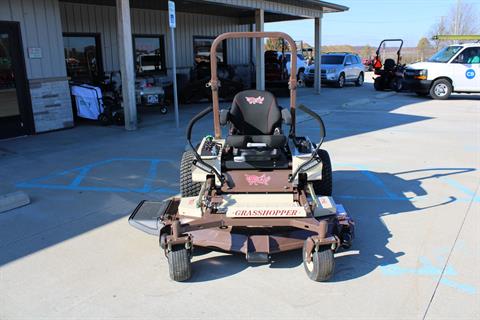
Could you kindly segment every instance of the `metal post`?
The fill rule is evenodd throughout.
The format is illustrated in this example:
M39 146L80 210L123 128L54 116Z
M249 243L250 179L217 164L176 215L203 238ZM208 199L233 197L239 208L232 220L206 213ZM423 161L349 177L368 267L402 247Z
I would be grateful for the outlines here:
M316 94L320 94L321 90L321 21L322 17L316 17L315 20L315 40L314 38L315 55L314 64L315 62L314 84L314 90Z
M256 90L265 90L265 76L264 45L264 38L256 39L256 81ZM256 9L255 14L255 31L260 32L264 31L264 9Z
M170 28L171 41L172 53L172 73L173 87L174 105L175 115L176 127L178 130L179 126L179 119L178 100L177 89L176 68L175 37L174 32L174 28Z
M135 80L134 63L132 39L130 12L130 7L129 0L116 0L118 32L119 52L120 67L122 83L122 94L125 119L125 129L130 131L137 129L137 114L135 94Z

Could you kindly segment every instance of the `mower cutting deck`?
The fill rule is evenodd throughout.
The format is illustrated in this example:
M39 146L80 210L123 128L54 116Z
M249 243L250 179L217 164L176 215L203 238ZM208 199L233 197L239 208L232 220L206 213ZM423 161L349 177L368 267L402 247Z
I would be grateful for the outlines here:
M331 197L332 187L332 172L328 153L320 148L325 136L325 128L321 117L303 105L297 107L318 122L320 134L319 143L315 144L307 137L300 137L295 135L296 85L295 74L290 79L290 109L284 109L277 105L276 99L270 92L254 90L243 91L237 94L229 110L218 110L218 89L220 85L217 77L216 60L211 60L211 82L213 106L204 110L192 119L187 128L187 140L191 149L183 154L181 166L181 194L160 202L142 201L129 218L130 225L158 237L168 259L171 279L183 282L191 277L191 258L194 247L205 247L222 251L244 253L249 262L268 263L271 254L303 248L303 258L305 270L310 278L316 281L327 281L334 272L334 252L341 247L349 248L354 235L354 224L341 205L336 204ZM251 38L284 38L291 44L292 52L296 52L295 42L286 34L278 32L240 32L222 34L212 43L211 56L215 54L217 45L226 39L246 37ZM191 137L194 124L213 110L214 122L214 136L204 137L198 147L194 147ZM221 138L221 125L229 127L229 136ZM296 70L296 56L292 56L292 70Z

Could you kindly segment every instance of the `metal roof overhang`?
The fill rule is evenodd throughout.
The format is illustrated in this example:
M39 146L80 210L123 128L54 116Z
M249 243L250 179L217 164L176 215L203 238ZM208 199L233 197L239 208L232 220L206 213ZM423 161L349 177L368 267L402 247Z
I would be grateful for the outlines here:
M203 1L199 0L176 0L176 11L181 12L231 17L238 17L241 24L249 24L254 23L254 13L255 7L243 5L241 0L236 4L227 4L220 1L210 0ZM340 12L346 11L350 8L340 5L334 4L329 2L313 0L278 0L274 3L311 9L325 13ZM131 8L158 10L168 10L168 1L138 0L130 0ZM271 22L312 18L315 16L303 15L293 15L284 13L277 11L274 12L265 10L265 22ZM60 0L60 2L80 3L84 4L97 5L115 6L116 0Z

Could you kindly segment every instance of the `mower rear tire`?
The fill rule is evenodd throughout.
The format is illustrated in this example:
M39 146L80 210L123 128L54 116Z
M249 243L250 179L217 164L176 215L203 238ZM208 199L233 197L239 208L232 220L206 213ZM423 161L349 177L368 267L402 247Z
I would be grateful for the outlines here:
M310 279L319 282L328 281L332 276L334 272L335 264L333 251L329 245L319 247L317 252L316 248L310 253L306 252L307 241L312 241L308 239L304 241L303 251L303 255L302 253L304 267L307 274ZM312 261L308 262L308 259L309 255Z
M401 92L403 86L402 83L402 79L400 78L395 78L394 80L393 78L391 85L391 89L397 92Z
M180 189L182 197L191 197L198 196L201 188L201 183L195 182L192 181L192 170L193 162L195 158L193 151L185 151L182 156L181 162L180 175Z
M374 87L376 91L383 91L385 90L382 79L380 78L382 77L377 77L376 79L375 77L374 83Z
M332 170L331 161L328 152L325 150L321 149L317 152L322 162L322 179L320 180L313 181L314 190L317 196L331 196L333 188Z
M183 246L179 245L172 248L172 250L167 253L167 257L169 266L169 273L172 280L181 282L190 279L192 273L191 264L191 256L190 251Z

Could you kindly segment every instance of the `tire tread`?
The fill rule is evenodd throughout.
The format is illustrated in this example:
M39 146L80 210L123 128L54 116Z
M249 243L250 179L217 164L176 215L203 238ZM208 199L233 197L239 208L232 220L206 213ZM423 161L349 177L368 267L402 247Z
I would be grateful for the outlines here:
M193 151L185 151L182 156L181 162L180 173L180 189L182 197L189 197L198 196L201 188L201 183L195 182L192 181L192 163L195 158Z

